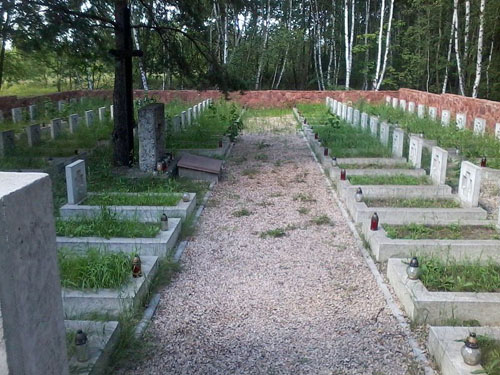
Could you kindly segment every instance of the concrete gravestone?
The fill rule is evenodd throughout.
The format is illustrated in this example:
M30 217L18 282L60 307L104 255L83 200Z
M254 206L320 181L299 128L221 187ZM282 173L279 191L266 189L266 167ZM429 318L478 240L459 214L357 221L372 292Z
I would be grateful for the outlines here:
M13 130L10 130L6 131L0 132L0 156L5 156L9 154L15 147L15 134Z
M383 121L380 125L380 141L383 145L387 146L389 141L389 134L390 128L388 123L384 122Z
M466 114L462 113L457 113L456 116L456 125L458 129L462 130L466 128L467 122L467 118Z
M193 113L191 106L189 109L188 107L187 114L187 124L188 126L192 124L192 111Z
M448 110L442 110L441 115L441 124L444 126L449 126L450 122L450 111Z
M27 126L26 129L28 141L29 146L32 147L37 145L41 143L41 132L40 125L38 124Z
M173 127L173 131L175 132L179 132L181 128L181 117L179 116L174 116L172 120Z
M355 109L353 113L353 125L357 127L360 123L360 111L357 109Z
M12 114L12 121L15 123L22 122L22 108L12 108L11 112Z
M370 119L370 133L374 136L376 137L378 132L378 117L374 116L371 116Z
M402 157L403 155L404 138L404 134L405 134L403 130L399 128L395 128L393 132L393 134L392 155L395 157Z
M391 105L391 98L390 96L386 96L385 98L385 102L387 106Z
M485 133L486 125L486 120L481 118L475 118L474 121L474 134L482 135Z
M106 116L106 107L99 107L98 109L98 113L99 121L102 122L105 120Z
M33 104L28 107L29 114L30 120L31 121L35 121L37 116L37 106Z
M65 167L67 190L68 204L78 204L86 198L87 194L87 186L86 177L85 164L84 160L78 160L70 164Z
M406 111L406 100L402 99L401 99L399 104L400 108L402 111Z
M57 106L58 112L62 112L64 109L65 105L65 101L64 100L60 100L57 102Z
M61 119L57 118L59 119L55 119L51 120L51 125L50 129L51 139L55 139L58 138L61 133L62 129Z
M181 114L181 128L184 129L185 129L185 128L187 124L187 116L186 111L182 111Z
M470 207L474 207L478 206L479 196L480 191L481 173L481 168L467 161L463 161L461 165L460 175L459 180L459 184L458 195L463 205Z
M415 102L409 102L408 105L408 112L410 113L414 113L415 111Z
M337 100L333 100L333 102L332 113L335 114L337 109L338 102Z
M344 120L348 119L347 118L347 104L343 103L342 102L342 107L341 118Z
M495 135L496 139L499 139L500 141L500 123L496 123L495 128Z
M72 134L78 129L79 123L79 115L77 114L73 114L69 116L69 129Z
M337 103L336 115L339 117L341 117L342 113L342 103L340 102Z
M86 111L85 112L85 116L86 126L90 126L93 125L94 119L94 111L92 110L88 110Z
M418 104L417 110L417 114L419 118L424 118L425 116L425 105L421 104Z
M435 184L445 184L446 178L448 152L440 147L434 146L432 149L431 163L430 170L430 176L432 180Z
M138 129L139 139L139 168L143 171L152 171L156 169L156 164L165 154L165 127L164 104L160 103L156 103L145 106L139 110L139 125Z
M429 116L432 120L436 120L437 118L437 108L435 107L430 107L428 108Z
M362 129L366 129L368 125L368 114L363 112L361 115L361 125Z
M110 119L113 120L114 118L114 106L112 105L110 105Z
M392 107L395 109L399 108L398 107L398 98L392 98Z
M68 366L61 289L57 259L56 240L52 201L51 181L48 175L39 173L0 173L0 240L1 244L0 263L4 266L0 275L0 375L36 375L47 374L68 375Z
M417 136L411 136L410 138L409 151L409 160L410 164L416 168L421 168L422 149L423 147L423 139Z
M352 124L353 120L353 108L349 106L347 109L347 122L351 124Z

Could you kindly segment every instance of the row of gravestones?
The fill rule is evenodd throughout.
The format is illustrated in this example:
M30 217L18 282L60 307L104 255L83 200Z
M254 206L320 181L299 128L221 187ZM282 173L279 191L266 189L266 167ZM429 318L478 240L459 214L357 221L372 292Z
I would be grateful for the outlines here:
M380 130L379 127L379 118L376 116L370 116L366 113L360 113L360 111L340 102L327 97L326 101L327 107L330 111L353 126L360 126L364 129L370 128L370 132L374 137L378 136L381 143L387 146L389 141L389 136L391 128L393 128L392 149L392 153L394 157L403 157L403 152L405 133L402 129L394 126L385 122L380 123ZM469 162L463 161L461 167L458 192L459 197L463 204L470 207L474 207L478 206L481 181L481 167ZM448 151L433 145L432 149L430 170L429 175L432 181L436 184L444 184L446 179ZM415 135L410 135L409 140L408 162L415 168L421 168L421 164L424 141L422 137Z
M206 110L212 102L211 97L193 106L182 112L178 115L173 117L171 121L171 124L173 132L178 132L185 129L189 126L200 117L202 112Z
M42 131L50 132L50 138L54 140L60 136L64 128L69 127L69 131L72 135L80 125L81 119L78 114L70 114L67 122L60 118L52 119L50 124L48 127L42 128L40 124L36 124L28 125L25 129L27 135L28 145L32 147L40 144L42 139ZM15 134L14 130L8 130L0 132L0 157L8 155L15 147ZM85 117L85 125L90 126L94 125L95 117L94 110L87 110L84 115ZM98 118L100 122L104 121L107 115L108 110L107 107L100 107L98 110ZM111 105L109 111L111 119L113 119L113 105ZM21 110L21 108L13 108L13 117L15 110Z
M426 106L422 104L416 106L415 102L410 102L407 104L406 100L392 97L386 96L385 101L386 105L391 106L396 109L398 108L403 111L406 111L410 113L415 113L415 108L417 108L417 116L420 118L424 118L426 114ZM473 133L482 135L486 132L487 124L485 119L477 117L474 120ZM467 126L467 115L464 113L455 113L455 119L456 125L458 129L465 129ZM441 112L441 119L440 121L442 126L449 126L451 122L451 110L442 109ZM431 106L427 108L427 114L431 120L438 121L438 109ZM500 122L495 124L495 137L500 140Z

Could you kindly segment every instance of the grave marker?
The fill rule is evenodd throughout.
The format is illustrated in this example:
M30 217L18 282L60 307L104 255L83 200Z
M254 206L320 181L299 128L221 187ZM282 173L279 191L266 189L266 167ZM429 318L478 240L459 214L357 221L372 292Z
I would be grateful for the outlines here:
M70 105L76 105L78 101L77 98L70 98L69 101Z
M351 124L352 124L353 120L353 108L349 106L347 109L347 122Z
M417 116L420 118L424 118L425 116L425 105L421 104L418 104L417 112Z
M65 171L67 188L67 192L68 204L79 204L86 198L87 194L87 187L85 165L85 161L81 159L69 164L65 167Z
M57 106L58 112L62 112L64 110L65 106L65 102L64 100L60 100L57 102Z
M393 96L392 101L392 107L395 109L399 108L398 107L398 98L394 98Z
M181 114L181 128L184 129L186 128L187 120L187 115L186 111L182 111Z
M433 120L435 121L437 118L437 108L435 107L429 107L428 109L429 117Z
M342 112L342 103L340 102L338 102L337 106L336 115L341 118Z
M403 130L399 128L395 128L393 132L392 154L395 157L401 157L403 156L404 136L405 134Z
M335 114L337 109L338 102L337 100L333 100L332 114Z
M364 112L361 115L361 128L363 129L367 129L368 123L368 114Z
M105 121L106 115L106 107L99 107L98 110L98 117L100 122L101 122Z
M450 122L450 116L451 118L450 111L448 110L442 110L441 115L441 122L442 126L449 126Z
M40 173L0 173L0 240L2 244L0 254L0 264L4 265L0 274L0 374L5 375L29 375L48 374L69 375L65 331L57 255L51 184L49 175Z
M37 116L37 106L34 104L31 105L30 104L28 108L30 121L35 121Z
M411 136L410 138L409 151L409 157L408 157L410 164L416 168L421 168L422 151L423 145L423 139L417 136Z
M114 118L114 106L112 105L110 105L110 117L112 121Z
M380 140L383 145L387 146L389 141L389 137L390 127L388 123L384 122L383 121L380 125Z
M406 104L407 106L406 100L402 99L401 99L399 104L400 108L402 111L406 111Z
M181 128L181 117L179 116L174 116L172 119L173 128L174 132L179 132Z
M0 123L3 123L4 121L4 115L2 110L0 110Z
M348 104L342 103L342 108L341 117L343 121L344 119L344 122L347 118L347 105Z
M93 125L94 119L94 111L92 110L88 110L86 111L85 112L85 118L86 126L88 127Z
M481 168L467 161L462 161L461 167L459 181L458 195L463 205L470 207L474 207L478 206L479 196L480 191L481 173Z
M393 99L389 96L386 96L385 98L385 102L386 106L390 106L391 104L391 100Z
M191 106L190 108L188 108L187 112L187 116L186 121L187 119L187 124L189 127L192 123L192 113L193 111Z
M480 135L484 135L486 127L486 120L481 118L475 118L474 121L474 134Z
M4 131L0 132L0 156L5 156L12 152L15 147L15 134L13 130L6 130L8 131Z
M371 116L370 119L370 131L372 136L377 137L378 129L378 121L379 121L378 117L374 116Z
M467 118L466 114L462 113L457 113L456 116L456 125L458 129L462 130L466 128L467 122Z
M434 146L432 149L431 161L430 172L430 177L435 184L445 184L446 178L448 152L440 147Z
M61 133L62 129L61 119L58 118L56 119L51 120L51 124L50 129L51 139L53 139L53 140L59 137Z
M355 109L353 113L353 125L357 127L360 125L360 111L357 109Z
M164 104L160 103L155 103L145 106L139 110L139 124L138 128L139 144L139 168L143 171L154 171L156 168L156 164L161 158L165 156L165 125Z
M412 101L408 103L408 112L413 114L414 112L415 114L415 102Z
M13 108L11 109L12 119L13 123L17 123L22 122L23 118L22 113L22 108L18 107L17 108Z
M496 139L500 140L500 123L496 123L495 128L495 135Z
M32 147L37 145L41 143L41 133L40 124L35 124L28 126L25 128L26 130L28 142L29 146Z
M75 133L78 128L79 124L79 115L77 114L71 114L69 117L69 130L71 134Z

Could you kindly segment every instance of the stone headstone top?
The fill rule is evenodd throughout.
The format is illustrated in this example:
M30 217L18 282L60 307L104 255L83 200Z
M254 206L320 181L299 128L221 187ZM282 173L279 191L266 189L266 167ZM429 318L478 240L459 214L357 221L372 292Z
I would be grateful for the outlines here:
M393 132L393 134L392 155L395 157L402 157L403 155L404 140L404 136L405 134L403 130L399 128L395 128Z
M156 170L156 163L165 156L165 126L164 103L155 103L145 106L139 110L138 132L139 142L139 168L143 171L152 171Z
M458 129L462 130L466 128L467 124L467 118L466 114L462 113L457 113L456 116L456 125Z
M389 140L390 127L388 123L384 122L383 121L380 125L380 133L379 138L380 136L380 142L387 147Z
M407 105L406 100L402 99L401 99L399 104L400 108L402 111L406 111L406 107Z
M51 120L51 124L50 129L51 139L55 139L59 137L62 131L62 126L61 119L58 118L56 119Z
M12 120L15 124L16 123L22 122L23 118L22 113L22 108L18 108L12 108L11 112L12 114Z
M412 102L412 101L408 103L408 112L410 113L414 113L415 111L415 102Z
M410 164L416 168L421 168L422 151L423 145L423 139L417 136L411 136L410 138L409 149L409 157L408 157Z
M37 117L37 106L34 104L33 104L28 107L29 114L30 120L31 121L35 121Z
M32 147L37 145L41 143L41 131L40 124L34 124L25 128L26 130L28 142L29 146Z
M398 98L392 98L392 107L395 109L399 108L398 107L398 102L399 104Z
M418 104L417 110L417 114L419 118L424 118L425 116L425 105L421 104Z
M70 164L65 167L67 191L68 204L78 204L86 198L87 194L87 187L85 165L85 161L80 159Z
M481 178L481 167L475 165L467 161L462 161L461 167L459 181L458 195L463 205L470 207L474 207L478 206L480 190Z
M379 120L377 116L371 116L370 119L370 133L374 136L376 137L378 133L378 124Z
M486 120L481 118L475 118L474 121L474 134L481 135L482 135L485 133L486 127Z
M361 115L361 125L362 129L366 129L368 126L368 114L364 112Z
M99 121L102 122L105 120L106 116L106 107L99 107L98 109L98 113Z
M430 176L432 180L435 184L445 184L446 178L447 160L448 156L448 152L440 147L434 146L432 149L431 161L430 172Z
M347 109L347 122L351 124L352 124L353 120L353 108L349 106Z
M391 105L392 100L391 96L386 96L385 99L385 103L387 106Z
M432 120L436 120L437 118L437 108L435 107L429 107L428 110L429 116Z
M85 118L86 126L92 126L94 121L94 111L92 110L89 110L85 111Z
M449 126L450 122L450 119L451 115L449 110L442 110L441 115L441 124L444 126Z
M495 135L496 139L500 140L500 123L496 123L495 128Z
M79 115L77 114L71 114L69 117L69 129L72 134L78 129L79 123Z
M360 123L360 111L357 109L355 109L353 113L353 125L357 127Z
M215 174L219 174L221 170L222 166L222 160L214 159L208 157L200 156L189 154L184 154L181 158L178 163L178 167Z

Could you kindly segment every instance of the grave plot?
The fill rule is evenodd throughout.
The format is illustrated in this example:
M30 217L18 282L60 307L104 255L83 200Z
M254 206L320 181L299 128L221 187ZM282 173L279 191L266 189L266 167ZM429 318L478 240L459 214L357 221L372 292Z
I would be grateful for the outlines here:
M410 279L407 271L409 260L394 258L388 260L387 267L387 276L394 290L410 319L418 324L447 325L454 321L475 321L482 325L500 325L500 280L499 276L500 266L496 263L481 264L468 261L442 261L435 258L420 258L419 262L420 276L416 279Z
M428 339L428 348L430 353L439 367L442 375L455 375L488 374L497 375L499 371L498 363L500 360L500 328L496 327L430 327ZM471 333L475 333L478 339L481 352L481 359L479 364L475 365L469 365L465 363L461 353L465 340Z

